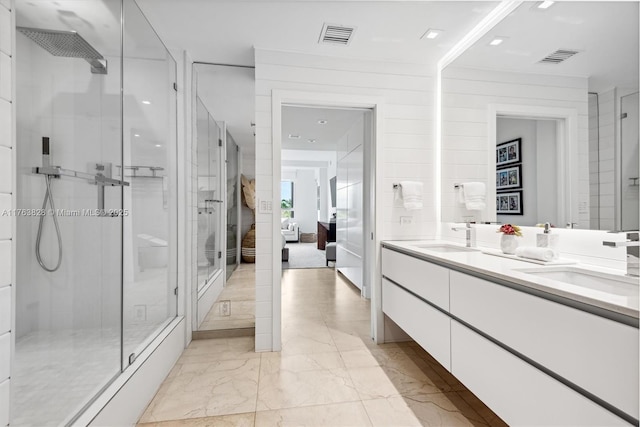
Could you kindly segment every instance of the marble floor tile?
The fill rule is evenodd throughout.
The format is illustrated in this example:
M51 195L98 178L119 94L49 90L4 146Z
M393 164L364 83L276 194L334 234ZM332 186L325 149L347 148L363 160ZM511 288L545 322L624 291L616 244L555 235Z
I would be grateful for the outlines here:
M261 373L258 394L257 411L335 403L360 401L359 396L346 369L326 369L296 372L282 369L274 373Z
M261 360L261 375L275 374L281 371L300 372L318 370L345 369L345 364L340 353L336 351L337 352L314 353L293 355L287 356L280 353L263 353Z
M494 427L508 427L508 425L475 396L473 393L466 389L462 391L457 391L457 394L476 412L480 415L489 426Z
M368 367L361 367L348 369L349 374L359 395L361 400L368 400L398 396L402 393L391 380L383 369L378 366L372 366Z
M256 411L256 398L258 390L258 382L260 362L260 358L252 359L224 360L206 363L192 363L183 365L178 375L164 383L160 391L144 413L140 421L145 422L183 419L252 412Z
M451 403L447 395L439 393L430 395L428 400L417 401L409 397L401 396L383 399L365 400L363 403L373 426L423 426L446 427L469 426L485 426L486 424L481 421L470 420Z
M331 335L326 327L315 329L309 332L299 331L292 332L282 336L282 353L285 355L311 353L334 352L338 351Z
M198 418L175 420L138 424L139 427L253 427L255 424L255 412L238 414L229 415L225 415L213 417Z
M356 350L348 350L340 352L345 365L348 369L362 367L379 367L380 365L377 359L373 355L369 349L358 349Z
M340 427L371 426L369 418L361 402L350 402L345 403L285 409L257 412L255 423L256 427L288 426L296 427L300 426L319 427Z
M254 353L254 337L228 338L193 341L180 358L141 419L148 426L276 426L412 426L507 426L500 419L415 342L411 341L376 345L370 338L369 302L360 298L359 291L330 269L287 270L283 275L282 326L283 351L270 353Z

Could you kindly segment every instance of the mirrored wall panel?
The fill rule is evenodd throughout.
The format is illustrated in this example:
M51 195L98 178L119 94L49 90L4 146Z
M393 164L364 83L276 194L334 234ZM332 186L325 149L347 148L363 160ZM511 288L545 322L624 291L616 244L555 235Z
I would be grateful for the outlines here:
M549 222L554 226L586 229L631 230L638 229L638 49L638 2L556 2L546 9L538 8L539 2L524 2L442 71L442 218L446 221L494 221L530 225ZM486 210L469 210L460 189L472 181L486 184Z
M255 254L249 263L244 245L255 245L255 230L250 230L254 220L253 213L248 221L242 214L242 210L250 210L242 197L241 174L248 174L242 168L243 151L242 146L254 148L253 121L255 92L254 92L254 68L197 63L193 67L194 94L197 117L194 123L196 139L198 204L198 272L195 284L198 296L193 302L198 319L194 324L194 338L253 334L255 323L255 271L253 262Z

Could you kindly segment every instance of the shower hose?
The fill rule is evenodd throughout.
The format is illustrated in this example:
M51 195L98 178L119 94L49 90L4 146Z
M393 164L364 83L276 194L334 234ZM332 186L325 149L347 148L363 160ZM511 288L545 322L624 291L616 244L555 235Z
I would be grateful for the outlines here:
M43 214L39 218L39 224L36 242L36 257L39 264L42 268L48 272L54 272L58 270L62 261L62 242L60 229L59 227L57 215L51 190L51 178L49 175L45 175L46 187L46 191L42 207ZM43 225L46 211L47 202L48 200L51 207L53 221L55 226L58 244L58 259L54 268L48 268L42 259L40 249Z

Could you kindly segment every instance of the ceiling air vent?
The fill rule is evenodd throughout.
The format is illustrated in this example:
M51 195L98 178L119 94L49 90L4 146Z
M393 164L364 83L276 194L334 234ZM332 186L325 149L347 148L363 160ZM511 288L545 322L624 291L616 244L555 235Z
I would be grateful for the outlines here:
M337 25L328 24L324 24L320 36L319 43L325 43L342 45L346 46L350 43L352 36L355 31L355 27L348 27Z
M554 64L559 64L579 53L581 51L570 49L559 49L552 53L546 56L546 57L539 61L539 63Z

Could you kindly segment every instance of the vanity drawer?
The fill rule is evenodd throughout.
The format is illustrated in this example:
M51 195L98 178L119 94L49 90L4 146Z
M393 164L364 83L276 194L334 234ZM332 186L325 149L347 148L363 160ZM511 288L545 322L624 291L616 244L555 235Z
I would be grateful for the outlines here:
M509 425L548 426L607 426L628 425L625 421L539 370L452 319L451 324L451 335L452 373L471 391Z
M382 310L390 318L449 371L451 367L450 358L450 326L451 320L448 316L389 281L382 278Z
M451 313L481 331L632 416L638 419L638 374L639 346L638 329L567 306L452 270L450 278L451 292Z
M382 248L382 275L387 278L395 282L447 311L449 310L449 269L441 267L423 260L385 248Z

